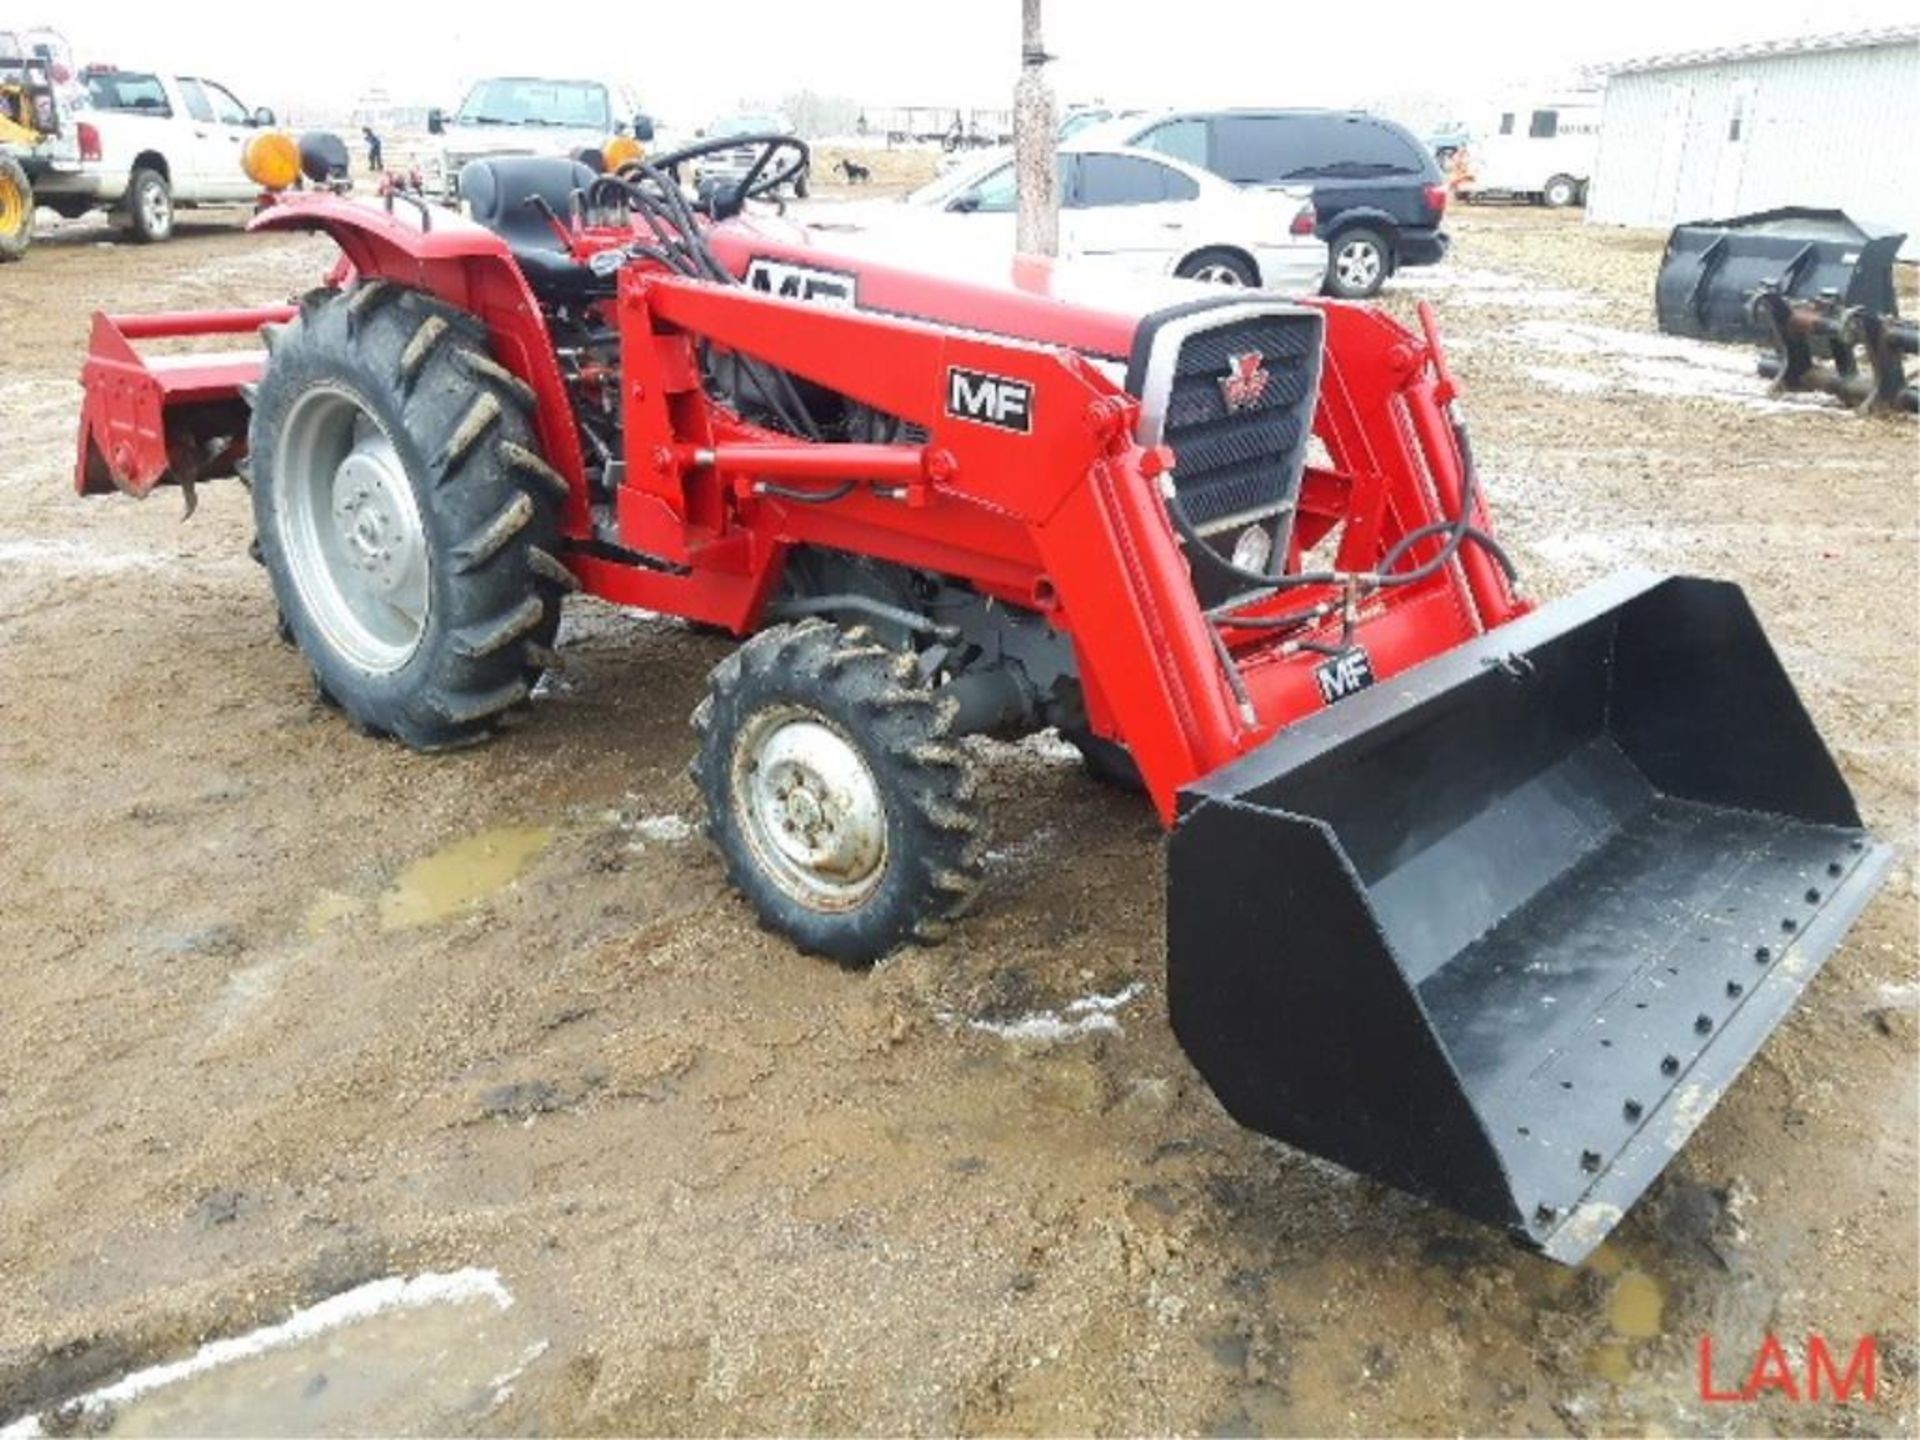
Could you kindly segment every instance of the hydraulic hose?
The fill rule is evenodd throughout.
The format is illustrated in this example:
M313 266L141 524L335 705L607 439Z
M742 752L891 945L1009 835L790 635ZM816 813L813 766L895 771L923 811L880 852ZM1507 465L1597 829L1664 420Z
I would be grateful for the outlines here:
M1177 532L1185 540L1194 559L1209 570L1258 588L1258 600L1310 585L1354 586L1363 594L1418 583L1450 563L1464 544L1473 543L1485 549L1511 581L1517 579L1517 570L1508 554L1491 535L1471 522L1478 494L1478 472L1464 424L1452 419L1450 425L1461 460L1462 474L1459 514L1451 520L1432 522L1406 534L1388 550L1374 570L1367 572L1314 571L1277 577L1242 568L1219 556L1198 532L1177 494L1168 494L1167 509ZM1210 612L1209 618L1245 628L1288 628L1322 618L1339 607L1329 604L1283 616L1235 618L1230 612ZM1436 554L1410 570L1396 573L1393 568L1420 542L1443 535L1447 538Z

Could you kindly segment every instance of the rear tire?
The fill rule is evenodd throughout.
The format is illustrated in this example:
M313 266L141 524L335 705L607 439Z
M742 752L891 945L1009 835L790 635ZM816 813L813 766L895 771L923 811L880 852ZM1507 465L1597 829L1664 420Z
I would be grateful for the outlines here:
M0 153L0 263L20 260L31 245L35 204L31 184L23 166L11 156Z
M700 743L692 773L707 804L707 829L733 884L755 909L762 924L805 950L854 966L871 964L902 944L937 942L973 899L981 882L986 830L977 809L972 761L950 733L951 711L919 678L912 657L818 618L762 630L716 668L692 722Z
M423 293L375 279L306 299L301 316L270 340L272 356L257 392L249 435L258 543L285 623L313 670L316 684L359 731L395 737L419 751L445 749L485 739L528 695L551 656L562 596L577 584L559 558L558 506L566 484L540 457L532 426L533 391L488 355L483 328L473 318Z
M123 220L130 234L141 243L157 243L170 238L173 230L174 210L170 186L165 176L152 169L136 168L131 175L124 202Z
M1176 271L1177 276L1228 287L1255 288L1259 285L1259 276L1245 258L1230 251L1216 248L1199 251L1182 261Z
M1378 293L1392 269L1392 250L1387 240L1377 231L1363 227L1355 227L1341 232L1330 241L1325 293L1344 299L1366 299Z
M1547 181L1542 193L1543 202L1548 208L1557 209L1567 208L1579 202L1581 186L1571 176L1557 175Z

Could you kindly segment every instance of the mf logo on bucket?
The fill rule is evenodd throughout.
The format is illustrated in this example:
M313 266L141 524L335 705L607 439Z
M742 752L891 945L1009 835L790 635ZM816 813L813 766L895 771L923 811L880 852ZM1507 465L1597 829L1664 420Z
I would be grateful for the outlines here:
M1315 673L1324 701L1330 705L1374 684L1375 680L1369 656L1364 648L1356 645L1331 658L1316 668Z
M856 278L853 274L756 255L749 263L745 278L748 288L785 299L808 301L841 308L855 308L857 301Z
M949 366L947 412L953 418L967 420L1022 434L1031 433L1033 387L1025 381Z
M1229 372L1219 381L1226 410L1230 413L1236 413L1256 405L1267 390L1272 375L1264 367L1264 356L1258 352L1232 355L1228 357Z

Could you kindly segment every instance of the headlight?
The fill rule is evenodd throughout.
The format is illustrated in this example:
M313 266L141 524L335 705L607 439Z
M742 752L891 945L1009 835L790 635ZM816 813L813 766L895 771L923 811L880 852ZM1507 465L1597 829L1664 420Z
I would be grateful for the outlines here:
M1244 529L1237 538L1231 556L1231 562L1236 568L1260 574L1268 574L1273 550L1272 538L1266 529L1259 525L1251 525Z

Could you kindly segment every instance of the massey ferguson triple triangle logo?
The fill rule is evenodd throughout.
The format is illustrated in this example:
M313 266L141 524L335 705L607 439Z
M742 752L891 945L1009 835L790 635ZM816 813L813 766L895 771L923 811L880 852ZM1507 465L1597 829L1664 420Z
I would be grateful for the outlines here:
M1264 368L1264 357L1258 351L1244 354L1229 355L1229 373L1219 380L1226 409L1231 414L1256 406L1266 391L1272 375Z

